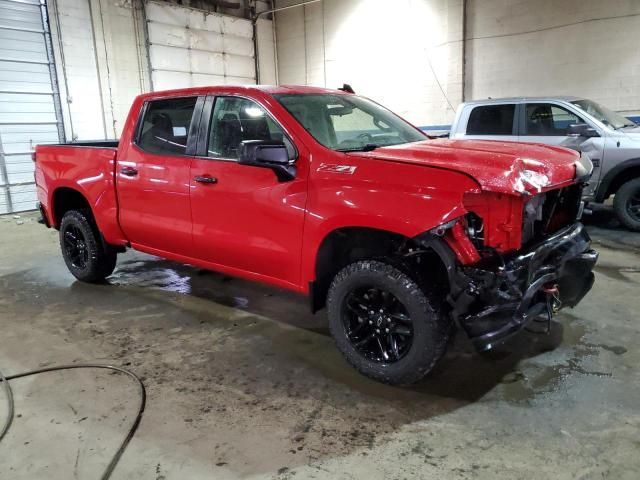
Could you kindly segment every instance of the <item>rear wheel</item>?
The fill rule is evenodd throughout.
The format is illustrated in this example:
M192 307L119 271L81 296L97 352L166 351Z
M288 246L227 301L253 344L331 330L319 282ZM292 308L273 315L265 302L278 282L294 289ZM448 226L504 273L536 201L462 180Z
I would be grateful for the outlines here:
M614 209L619 220L628 228L634 231L640 231L640 178L636 178L628 181L622 185L616 193L614 199Z
M338 348L352 365L363 374L378 381L391 384L410 384L422 379L435 365L445 351L450 331L450 323L412 278L393 266L379 261L360 261L347 266L335 276L328 294L328 309L330 328Z
M64 260L70 272L78 279L85 282L94 283L101 282L112 273L115 268L117 257L117 253L108 246L104 245L91 214L85 211L72 210L65 213L60 224L60 244Z

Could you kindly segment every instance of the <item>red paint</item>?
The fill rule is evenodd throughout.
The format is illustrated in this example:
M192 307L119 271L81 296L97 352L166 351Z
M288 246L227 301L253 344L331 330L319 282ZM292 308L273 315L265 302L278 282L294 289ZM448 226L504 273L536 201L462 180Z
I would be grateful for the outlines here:
M566 148L539 144L492 141L445 140L441 139L411 144L380 148L370 152L359 154L369 157L460 171L472 176L481 186L483 191L512 194L520 173L526 169L548 177L548 184L540 190L545 191L572 183L575 175L575 164L579 159L579 153ZM531 194L540 193L531 184L523 184L524 190Z
M484 237L485 245L495 248L502 252L506 252L516 250L521 246L522 238L521 226L522 222L522 210L528 197L489 192L479 193L465 193L463 201L466 209L475 213L483 219L484 227Z
M72 188L84 196L93 211L100 229L108 243L124 245L167 258L304 292L315 278L316 255L324 239L337 228L360 227L380 229L412 237L473 211L485 220L485 242L503 252L520 248L522 207L529 194L537 191L530 184L519 190L517 183L524 169L546 176L548 182L543 191L574 182L576 153L565 149L538 145L479 141L430 141L379 149L365 153L341 153L323 147L270 95L276 93L329 93L345 95L349 93L305 87L205 87L142 95L134 100L118 148L37 146L36 177L39 199L52 226L60 224L52 202L58 188ZM298 148L296 179L280 183L272 171L221 160L148 154L131 142L139 114L145 100L175 96L216 94L241 95L259 102L283 126ZM445 237L463 265L479 261L478 253L466 235L461 221ZM218 180L214 185L194 182L193 177L210 175ZM124 167L136 168L138 176L132 177L121 174Z

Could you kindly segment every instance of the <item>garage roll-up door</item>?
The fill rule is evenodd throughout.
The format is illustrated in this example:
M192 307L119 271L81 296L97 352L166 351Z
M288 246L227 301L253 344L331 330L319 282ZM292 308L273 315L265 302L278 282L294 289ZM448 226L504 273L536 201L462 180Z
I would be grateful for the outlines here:
M31 149L39 143L54 143L62 140L59 102L54 84L53 60L45 7L39 0L0 0L0 214L33 209L36 205L36 195L31 157Z
M255 69L252 23L248 20L174 5L147 2L146 7L150 48L149 52L152 74L153 90L159 90L195 86L227 84L254 84L256 76Z
M55 143L62 140L58 98L54 83L52 50L46 17L45 5L38 0L0 0L0 214L35 209L36 198L31 151L33 146L40 143Z

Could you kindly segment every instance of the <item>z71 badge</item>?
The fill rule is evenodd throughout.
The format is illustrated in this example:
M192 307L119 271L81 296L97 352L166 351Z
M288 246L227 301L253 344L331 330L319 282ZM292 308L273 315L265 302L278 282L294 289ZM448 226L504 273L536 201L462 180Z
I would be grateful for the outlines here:
M357 168L356 166L346 165L329 164L321 163L317 170L319 172L339 173L346 174L354 174Z

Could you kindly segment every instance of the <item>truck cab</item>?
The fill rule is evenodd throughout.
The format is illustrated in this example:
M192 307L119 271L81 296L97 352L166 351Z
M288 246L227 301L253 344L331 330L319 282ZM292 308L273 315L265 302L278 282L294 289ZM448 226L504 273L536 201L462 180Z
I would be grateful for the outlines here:
M604 107L591 100L577 97L559 96L555 97L526 97L493 99L465 102L458 107L449 137L457 139L479 139L539 143L568 147L584 153L590 157L594 167L592 178L584 190L584 197L587 202L600 203L615 194L614 207L619 220L629 229L640 231L640 127L631 120Z

